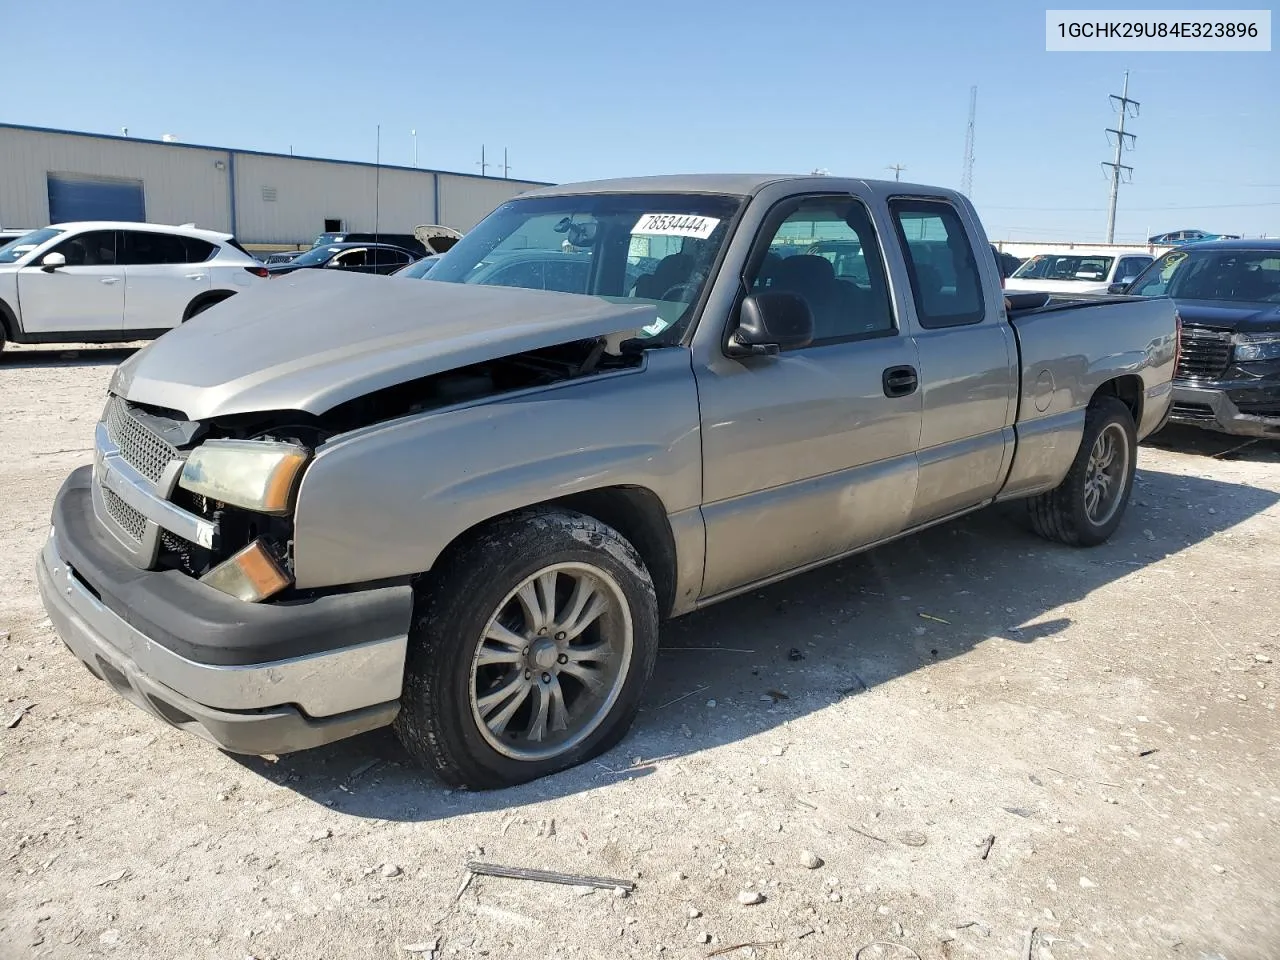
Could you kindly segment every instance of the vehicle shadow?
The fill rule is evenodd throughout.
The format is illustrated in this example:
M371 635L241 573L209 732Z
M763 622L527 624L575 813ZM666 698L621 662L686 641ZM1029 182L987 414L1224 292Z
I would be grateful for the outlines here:
M1156 563L1272 507L1280 494L1247 486L1141 469L1126 520L1110 542L1094 549L1074 549L1044 542L1025 529L1021 504L999 506L665 624L658 663L637 722L622 744L597 760L522 787L490 792L449 791L409 759L388 729L326 747L277 758L236 757L248 770L338 811L362 817L401 821L429 821L582 793L627 778L647 776L661 763L757 735L934 663L963 655L994 636L1030 645L1064 631L1072 622L1052 612L1127 574Z
M90 347L76 348L6 350L0 354L0 367L11 369L16 368L96 366L121 363L140 347Z
M1280 463L1280 440L1235 436L1189 426L1171 424L1144 441L1144 445L1170 451L1190 454L1228 461L1240 460L1262 463Z

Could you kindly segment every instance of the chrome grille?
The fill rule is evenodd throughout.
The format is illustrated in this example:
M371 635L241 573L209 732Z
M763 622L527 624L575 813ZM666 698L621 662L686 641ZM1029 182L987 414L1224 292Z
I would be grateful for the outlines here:
M1218 379L1224 375L1230 363L1231 353L1231 332L1226 330L1183 324L1181 336L1181 348L1175 376L1180 379L1207 380Z
M112 491L104 486L101 490L103 501L110 516L127 535L136 542L141 543L146 533L146 520L144 516L126 503Z
M112 396L108 402L104 417L108 434L113 442L119 447L124 460L153 482L158 482L169 463L176 455L176 448L150 430L134 416L126 402L120 397Z

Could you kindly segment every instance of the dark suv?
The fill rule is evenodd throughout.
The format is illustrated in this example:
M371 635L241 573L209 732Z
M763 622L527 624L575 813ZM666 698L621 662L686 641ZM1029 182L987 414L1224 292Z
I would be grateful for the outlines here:
M1172 420L1232 434L1280 438L1280 240L1231 240L1188 244L1163 255L1122 291L1129 295L1171 297L1175 302L1182 320L1180 355L1173 387Z

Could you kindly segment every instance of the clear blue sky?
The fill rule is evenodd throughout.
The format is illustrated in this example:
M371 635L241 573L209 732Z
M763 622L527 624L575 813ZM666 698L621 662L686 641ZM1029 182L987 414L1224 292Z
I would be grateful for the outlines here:
M186 142L372 161L380 123L384 162L412 163L411 129L417 128L420 166L477 172L481 144L499 161L506 146L513 176L559 182L621 175L702 171L829 172L891 178L887 164L905 164L903 180L959 186L970 85L979 86L973 197L993 239L1103 238L1108 185L1098 162L1111 157L1104 129L1115 124L1107 94L1119 93L1124 69L1132 70L1130 95L1140 102L1132 185L1122 187L1116 239L1145 239L1146 232L1191 227L1223 232L1280 235L1280 53L1046 53L1043 5L1023 2L764 3L753 0L537 3L489 0L467 5L402 0L311 0L305 3L11 2L0 13L8 91L0 103L0 119L8 122L154 138L170 132Z

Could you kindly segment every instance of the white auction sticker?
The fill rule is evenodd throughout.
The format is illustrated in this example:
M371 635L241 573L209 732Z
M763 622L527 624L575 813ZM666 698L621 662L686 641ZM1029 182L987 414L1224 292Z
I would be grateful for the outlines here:
M639 234L654 236L681 236L699 239L707 239L719 223L719 218L707 217L695 215L649 213L641 216L630 232L634 235Z

